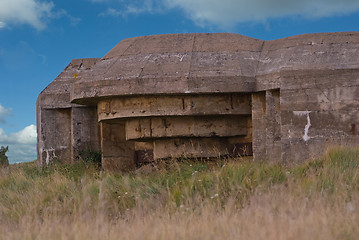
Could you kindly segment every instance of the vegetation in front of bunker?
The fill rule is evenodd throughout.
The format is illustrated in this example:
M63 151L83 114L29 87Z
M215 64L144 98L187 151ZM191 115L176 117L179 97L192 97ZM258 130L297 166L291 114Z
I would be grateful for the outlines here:
M0 167L5 167L9 165L8 156L7 158L6 153L8 150L9 149L7 145L7 147L1 146L0 151Z
M329 239L353 239L359 232L359 227L356 223L359 218L358 206L359 194L359 148L335 148L328 152L324 157L293 166L288 166L277 163L255 162L249 159L231 159L214 162L197 162L186 160L168 162L153 173L145 174L130 173L126 174L102 172L96 164L79 162L72 165L55 164L45 168L37 168L34 163L24 163L10 166L9 170L0 172L0 230L14 235L16 239L27 237L11 231L14 226L37 236L53 233L51 229L57 229L60 221L63 228L61 232L81 233L85 237L89 236L95 239L103 234L99 229L116 233L122 229L128 229L124 235L131 239L140 229L149 231L146 236L150 239L167 239L173 237L165 228L175 230L178 226L187 227L189 222L206 233L221 234L215 236L224 238L231 237L226 235L233 231L247 239L261 239L260 235L274 231L277 223L281 224L281 234L294 235L293 239L305 239L304 232L310 232L316 236L316 232L299 230L315 226L319 236L328 237L321 229L331 232ZM150 237L154 228L163 234ZM191 236L196 236L196 228L189 228ZM82 223L92 226L100 227L86 228ZM250 232L255 232L259 235L250 237ZM260 223L259 230L253 230ZM211 220L216 227L210 225Z
M87 150L79 152L79 157L80 155L81 160L88 164L94 164L98 166L99 167L101 167L101 152L100 150L96 151L89 149L87 149Z

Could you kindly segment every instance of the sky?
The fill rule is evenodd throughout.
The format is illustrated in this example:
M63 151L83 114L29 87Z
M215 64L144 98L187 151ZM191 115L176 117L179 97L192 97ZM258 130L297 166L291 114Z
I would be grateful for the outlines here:
M75 58L102 57L119 42L124 39L138 36L171 33L217 32L231 32L265 40L271 40L305 33L328 32L359 31L359 0L141 0L0 0L0 146L9 146L8 156L10 163L36 160L36 100L39 93Z

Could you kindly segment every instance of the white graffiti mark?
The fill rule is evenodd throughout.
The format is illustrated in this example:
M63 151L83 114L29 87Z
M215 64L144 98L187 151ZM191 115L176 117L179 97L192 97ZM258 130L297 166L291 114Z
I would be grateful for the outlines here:
M304 141L308 141L310 138L308 135L309 129L311 125L310 121L309 112L307 114L307 124L305 125L303 139Z
M50 156L51 157L51 159L56 158L55 149L53 148L49 148L51 149L45 149L46 155L46 161L45 159L47 166L50 162ZM52 154L52 157L50 155Z
M310 111L293 111L293 114L296 116L305 116L306 114L307 118L307 123L304 128L304 133L303 137L302 137L304 141L308 141L311 137L309 137L308 132L309 134L309 129L311 125L310 116L308 115L312 112Z
M308 114L312 111L293 111L293 114L296 116L303 116Z

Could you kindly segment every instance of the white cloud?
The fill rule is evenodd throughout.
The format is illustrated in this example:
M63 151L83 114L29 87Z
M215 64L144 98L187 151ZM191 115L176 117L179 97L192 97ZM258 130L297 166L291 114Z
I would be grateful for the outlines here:
M227 28L239 23L254 21L255 22L264 22L269 19L296 16L307 18L317 18L348 14L359 10L359 0L219 0L146 0L142 1L116 0L111 1L120 3L121 8L110 8L107 13L110 15L120 15L125 16L126 14L153 13L163 10L168 10L176 8L183 10L189 18L199 25L214 24L220 27ZM102 2L105 0L91 0L98 2Z
M9 146L9 151L7 154L10 163L20 162L27 161L32 161L36 159L36 154L37 134L35 125L29 125L22 130L14 133L6 134L4 130L0 128L0 146Z
M63 18L67 18L70 22L71 25L76 26L81 20L81 18L78 18L74 17L67 12L67 11L63 9L59 9L58 11L52 13L49 17L55 19Z
M54 7L55 9L54 3L48 0L0 0L0 29L11 25L18 24L27 24L39 30L45 29L47 23L50 19L67 18L70 20L71 25L75 25L82 19L71 16L66 10L62 9L57 9L55 12Z
M98 3L108 2L111 0L90 0L91 2Z
M107 9L107 11L99 15L104 16L108 15L111 16L119 16L126 17L129 15L137 15L145 13L152 13L150 14L156 13L163 12L164 9L169 9L164 5L162 1L158 0L133 0L128 3L127 2L123 0L118 0L121 2L121 6L119 9L111 7ZM92 2L96 2L100 3L110 1L108 0L91 0Z
M45 25L45 20L50 16L51 16L54 5L52 2L41 2L37 0L0 0L0 22L6 25L13 24L28 24L40 30L45 28L46 24Z
M11 112L11 110L12 109L8 108L3 107L0 103L0 123L5 123L6 121L5 122L5 117L10 116Z
M309 18L315 18L326 17L341 14L347 14L359 10L359 1L355 0L249 0L220 0L164 0L169 7L178 7L184 10L189 16L193 20L197 23L201 24L209 22L222 26L232 25L240 22L257 21L264 21L268 19L292 16L299 16Z

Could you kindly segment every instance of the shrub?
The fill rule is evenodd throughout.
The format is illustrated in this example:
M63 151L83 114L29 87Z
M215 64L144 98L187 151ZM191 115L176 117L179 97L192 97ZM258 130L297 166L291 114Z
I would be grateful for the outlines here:
M80 150L79 155L84 162L87 163L93 163L97 165L99 167L101 167L101 151L94 151L90 149L86 150L88 151L81 151Z
M9 165L8 156L7 158L6 153L8 150L8 146L6 147L1 146L0 153L0 167L8 166Z

